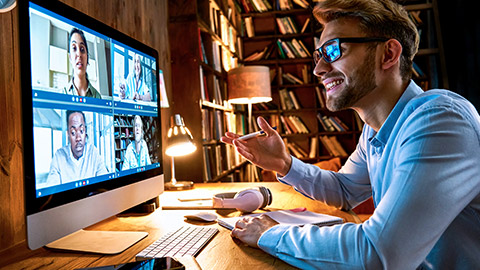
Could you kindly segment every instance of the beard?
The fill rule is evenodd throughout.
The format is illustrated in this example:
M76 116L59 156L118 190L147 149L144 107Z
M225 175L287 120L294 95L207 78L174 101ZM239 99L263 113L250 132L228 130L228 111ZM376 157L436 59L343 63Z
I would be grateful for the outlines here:
M376 88L376 79L374 71L375 65L375 56L374 52L370 52L367 56L362 65L357 68L350 77L350 83L344 80L344 84L343 89L340 89L339 93L335 96L328 96L327 94L326 105L327 109L333 112L342 110L350 108L362 98Z

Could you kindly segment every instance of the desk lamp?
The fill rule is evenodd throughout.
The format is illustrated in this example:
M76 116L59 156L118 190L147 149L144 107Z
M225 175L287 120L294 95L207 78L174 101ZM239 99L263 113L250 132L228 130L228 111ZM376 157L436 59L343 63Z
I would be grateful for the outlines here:
M196 147L193 142L193 138L190 132L184 123L183 118L179 114L175 114L171 119L171 126L168 131L167 136L167 145L166 154L171 157L172 176L171 181L165 184L165 190L177 190L192 189L195 184L191 181L176 181L175 175L174 156L183 156L191 153L195 151Z
M230 70L228 73L228 98L230 103L235 104L248 104L248 118L249 128L248 132L253 132L252 111L252 104L257 103L268 102L272 100L271 96L270 77L269 67L265 66L243 66Z

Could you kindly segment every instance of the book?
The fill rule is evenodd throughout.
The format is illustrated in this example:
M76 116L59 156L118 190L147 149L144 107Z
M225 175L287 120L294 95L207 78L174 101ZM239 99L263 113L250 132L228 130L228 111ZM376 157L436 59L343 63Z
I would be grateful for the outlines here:
M318 144L318 137L312 137L310 141L310 145L309 158L315 158L317 154Z
M296 109L300 109L302 108L294 92L295 91L288 91L288 93L294 105L295 110Z
M303 8L308 8L309 4L306 0L293 0L293 2Z
M302 152L298 151L298 150L295 145L291 144L293 143L288 143L286 144L287 148L288 149L289 149L291 154L295 156L295 157L301 159L299 158L304 158L305 156Z
M252 217L259 216L263 214L268 215L268 216L281 224L288 225L297 226L301 226L309 224L320 226L328 226L343 223L343 219L339 217L323 214L312 212L307 210L299 212L290 210L280 210L269 212L252 214L238 217L222 218L217 219L217 223L222 226L232 231L237 221L246 216L250 216Z
M280 98L281 106L283 110L291 110L295 108L295 106L293 102L290 97L286 88L285 88L278 90L278 91Z
M255 35L254 27L253 22L253 18L251 17L245 17L245 19L244 19L247 35L249 37L254 37Z
M303 34L303 32L304 34L310 21L310 18L307 18L300 32L301 33Z

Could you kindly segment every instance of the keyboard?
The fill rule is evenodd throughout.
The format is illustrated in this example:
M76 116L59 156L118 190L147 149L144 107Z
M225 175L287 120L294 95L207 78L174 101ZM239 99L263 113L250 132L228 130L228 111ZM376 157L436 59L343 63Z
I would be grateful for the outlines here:
M153 243L136 255L136 260L142 260L154 258L169 257L174 257L195 256L215 235L219 230L213 227L205 227L183 226L178 229L170 232Z

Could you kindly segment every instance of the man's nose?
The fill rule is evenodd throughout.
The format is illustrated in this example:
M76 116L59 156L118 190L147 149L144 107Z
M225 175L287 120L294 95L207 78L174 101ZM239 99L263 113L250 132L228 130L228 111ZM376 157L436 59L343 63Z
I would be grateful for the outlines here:
M322 57L315 65L313 72L314 75L321 78L324 75L330 71L331 71L332 67L331 64L326 62Z

